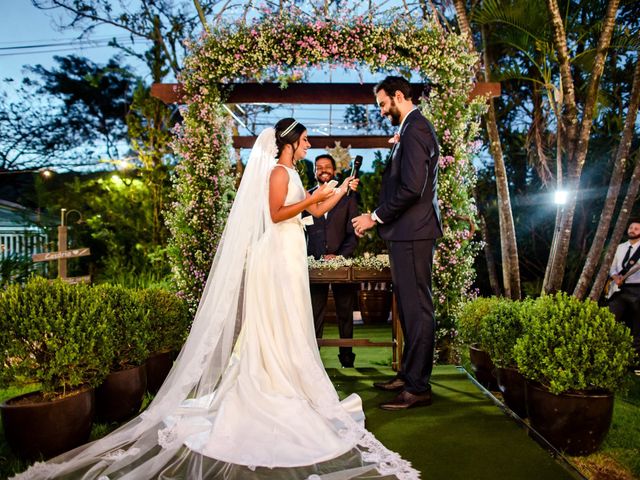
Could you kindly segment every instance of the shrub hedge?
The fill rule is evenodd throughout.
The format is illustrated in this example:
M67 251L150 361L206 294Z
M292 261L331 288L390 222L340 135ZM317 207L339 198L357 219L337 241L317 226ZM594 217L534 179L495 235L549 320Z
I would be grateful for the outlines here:
M620 386L634 355L632 340L629 329L616 321L612 313L606 308L602 308L590 300L582 301L563 292L552 295L542 296L535 301L532 307L531 317L522 337L518 339L514 348L514 355L519 369L524 376L549 388L551 393L558 394L566 392L596 390L614 391Z
M84 385L98 386L111 371L143 364L149 354L160 349L179 349L188 332L190 319L185 302L168 292L159 289L137 290L105 284L96 286L67 284L59 280L53 281L35 276L22 285L12 285L0 292L0 386L38 383L45 398L63 396L69 391Z

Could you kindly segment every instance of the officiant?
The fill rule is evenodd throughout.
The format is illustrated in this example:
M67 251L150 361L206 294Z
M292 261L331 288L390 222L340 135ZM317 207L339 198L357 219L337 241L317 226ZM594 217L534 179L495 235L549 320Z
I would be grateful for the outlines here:
M359 214L356 196L353 192L348 196L344 196L335 207L320 218L315 218L313 225L309 225L306 230L308 242L307 247L308 254L316 259L324 259L328 260L337 256L348 258L353 256L358 241L351 220ZM316 334L316 338L322 338L328 299L329 288L331 288L335 302L340 339L353 339L353 317L354 301L358 286L354 284L338 283L310 284L312 304ZM318 184L308 191L312 194L317 188L335 178L337 169L335 159L329 154L321 154L315 158L315 177ZM338 357L342 367L348 368L354 366L355 355L350 347L340 347Z

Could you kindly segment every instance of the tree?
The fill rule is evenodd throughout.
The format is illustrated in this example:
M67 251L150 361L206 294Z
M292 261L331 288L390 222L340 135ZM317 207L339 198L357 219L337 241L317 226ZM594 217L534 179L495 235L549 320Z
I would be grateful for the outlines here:
M111 25L122 29L135 38L152 41L161 49L173 73L177 76L181 69L182 59L185 53L184 41L197 31L205 19L218 14L218 20L221 11L215 12L216 6L221 6L222 11L227 6L219 0L194 0L188 1L142 0L138 2L119 2L116 8L112 0L32 0L33 5L40 9L49 11L55 9L63 10L70 19L66 24L60 24L60 28L82 29L82 35L89 35L91 31L100 25ZM113 39L112 45L123 50L128 54L145 61L145 56Z
M596 232L579 279L573 294L579 298L584 298L598 265L614 214L623 179L625 168L628 164L629 156L640 100L640 59L637 59L634 71L633 85L624 127L615 157L614 168L612 173L604 207L602 211ZM619 223L626 226L629 210L622 210ZM603 262L606 268L612 262L612 255L609 262ZM596 299L600 294L601 288L597 290ZM618 235L616 246L622 236Z
M54 57L58 65L49 71L40 65L28 68L32 75L24 79L13 100L5 94L0 110L0 168L6 169L50 167L54 165L65 167L96 164L96 155L117 159L122 143L126 138L126 125L125 120L136 79L122 67L119 58L110 59L106 65L98 65L85 58L72 55L67 57Z
M573 101L582 117L582 133L586 132L586 136L581 165L587 164L586 175L578 175L577 182L583 190L572 189L580 199L579 204L573 199L574 216L579 218L572 233L570 224L563 229L564 215L571 206L558 208L551 251L547 264L544 286L546 290L553 279L559 289L563 280L570 285L579 271L578 265L586 257L598 255L601 245L595 245L590 254L586 254L591 230L588 225L602 218L602 225L610 213L606 210L598 216L602 203L599 196L591 194L610 176L606 163L611 141L622 129L624 115L617 114L629 104L621 98L630 80L630 70L623 67L629 52L637 49L637 9L632 2L622 1L620 24L610 33L608 45L605 49L601 43L607 33L606 8L599 2L568 2L561 5L566 36L572 49L567 67L573 79ZM562 189L575 172L576 161L569 158L567 145L579 143L575 132L567 130L566 84L562 83L562 70L557 54L558 48L547 6L540 1L516 2L497 0L484 0L472 13L472 20L482 25L500 26L489 31L489 44L497 55L498 72L512 99L522 98L517 114L518 123L529 122L526 147L544 189L555 179L556 190ZM509 144L518 139L517 126L501 137ZM563 246L560 233L572 235L572 250L568 243ZM591 111L591 130L586 129L585 108ZM556 165L555 172L548 166L554 155ZM594 68L600 80L594 83ZM535 258L540 255L524 255L524 258ZM562 273L552 272L559 267ZM540 224L539 211L536 222Z
M562 144L562 149L567 165L567 185L569 193L567 203L563 209L557 224L554 253L549 260L548 274L542 290L548 293L557 291L561 288L564 275L571 234L582 170L586 159L600 81L603 72L605 59L613 33L619 0L610 0L607 5L587 87L581 119L575 93L576 86L571 68L567 34L561 11L557 0L547 0L547 7L553 33L553 42L558 61L562 90L562 108L558 121L565 133Z
M134 92L133 99L129 113L126 118L129 138L132 148L136 154L136 161L143 180L146 184L151 197L153 228L153 242L158 245L165 243L167 232L162 214L170 189L169 172L174 159L171 143L173 139L172 130L179 118L179 113L176 107L166 106L159 100L151 96L150 89L143 82L139 81ZM145 54L145 60L151 71L153 82L159 82L168 74L167 58L160 42L155 39L152 46ZM156 18L155 25L159 35L159 24Z
M496 185L498 200L498 208L500 231L500 238L502 257L502 269L505 294L508 298L520 299L520 280L518 252L507 177L502 146L499 135L495 105L493 99L489 99L489 107L484 119L485 126L489 139L489 149L494 162ZM463 0L454 0L456 11L461 32L465 35L470 46L474 49L473 39L465 5ZM481 75L485 81L489 81L489 73L492 63L486 44L483 49L484 71Z

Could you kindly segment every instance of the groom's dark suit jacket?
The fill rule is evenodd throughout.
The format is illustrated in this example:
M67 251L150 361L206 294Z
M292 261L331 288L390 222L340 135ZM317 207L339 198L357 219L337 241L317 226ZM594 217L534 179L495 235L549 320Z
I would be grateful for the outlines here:
M383 223L378 226L379 234L384 240L399 241L434 239L442 237L442 231L437 194L437 180L439 149L436 135L431 125L417 108L407 115L401 129L399 142L395 144L383 175L379 206L374 210Z
M314 218L314 224L306 227L306 231L308 239L308 255L312 255L317 259L326 254L341 255L345 257L351 257L357 245L357 238L354 231L351 219L358 215L358 209L356 195L352 192L350 196L341 198L337 205L327 213L327 217ZM313 193L317 187L317 185L308 192Z
M376 214L383 223L378 225L380 236L386 240L390 255L392 279L399 308L401 324L405 340L401 366L398 376L405 381L405 391L414 394L424 394L430 391L429 383L435 350L435 322L433 300L431 289L432 264L436 239L442 236L442 231L437 194L437 179L439 152L437 138L432 126L416 108L406 116L400 131L399 141L395 144L383 175L379 206L375 210Z

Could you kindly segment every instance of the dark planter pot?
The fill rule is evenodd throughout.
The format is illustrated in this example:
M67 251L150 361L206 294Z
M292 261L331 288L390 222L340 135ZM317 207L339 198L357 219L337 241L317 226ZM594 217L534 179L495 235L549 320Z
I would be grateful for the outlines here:
M146 371L146 364L141 366L110 373L102 384L96 390L96 416L98 420L108 422L125 420L137 414L141 406L146 389L147 378Z
M93 388L85 388L63 398L32 403L27 400L33 393L12 398L0 405L0 409L5 436L8 443L17 455L26 459L33 459L41 457L50 458L72 449L87 442L90 434L95 411L95 397Z
M358 294L358 301L359 307L362 317L363 323L368 324L377 324L386 323L390 313L392 296L390 291L386 290L361 290Z
M523 419L527 417L526 400L526 380L518 370L513 368L496 368L496 376L499 389L503 396L504 402L513 412Z
M173 365L175 356L173 351L167 351L154 354L148 358L146 363L147 377L147 391L154 394L157 393Z
M611 425L614 401L614 394L605 392L595 393L588 392L580 393L568 393L557 395L552 394L545 388L537 384L527 381L527 404L531 426L556 448L570 455L587 455L597 451L605 438Z
M489 390L498 391L497 380L494 374L495 367L488 353L485 351L473 345L469 346L470 359L473 371L479 383Z

